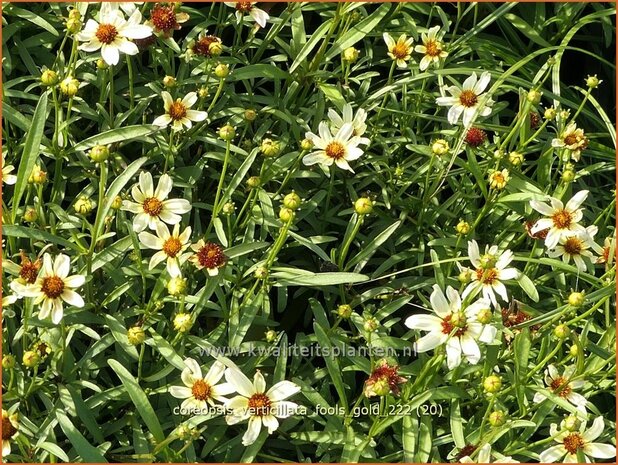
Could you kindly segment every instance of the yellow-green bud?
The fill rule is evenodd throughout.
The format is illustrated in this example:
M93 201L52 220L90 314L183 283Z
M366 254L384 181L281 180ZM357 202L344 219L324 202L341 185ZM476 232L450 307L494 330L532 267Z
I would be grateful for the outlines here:
M236 135L235 128L229 124L226 124L219 129L219 136L222 140L227 141L231 141L235 136Z
M574 307L581 307L583 304L585 300L585 293L583 292L573 292L569 295L568 300L568 304Z
M35 165L28 180L29 183L40 184L42 184L46 182L47 178L47 173L41 169L38 165Z
M454 326L460 328L464 328L467 324L467 320L466 316L464 312L459 311L459 312L452 313L450 323Z
M354 208L355 212L359 215L367 215L373 212L373 202L369 198L365 197L361 197L356 200L354 204Z
M23 216L23 220L26 222L31 223L37 221L38 217L38 213L37 212L34 208L30 207L27 207L25 211Z
M74 209L76 213L86 215L92 212L94 208L94 204L91 199L85 196L80 196L76 201L74 205Z
M222 209L222 213L225 215L229 216L233 214L235 210L235 203L233 202L227 202L223 205Z
M99 58L96 63L96 66L98 70L105 70L109 68L108 64L101 58Z
M174 76L166 75L163 79L163 83L164 87L169 88L167 89L174 88L177 84L177 82Z
M581 421L577 416L573 415L568 415L564 420L564 428L569 431L574 431L579 430L579 429L581 425Z
M390 386L388 381L385 377L381 377L372 384L369 389L371 394L382 397L387 396L390 392Z
M81 30L82 24L81 19L69 18L66 22L66 27L67 31L71 34L75 34Z
M481 268L486 269L494 268L497 260L495 256L490 254L484 254L484 255L480 257L480 264Z
M593 76L588 75L585 81L586 82L586 86L590 88L591 89L593 89L599 86L603 81L598 79L596 74Z
M146 336L144 331L141 326L134 326L129 328L127 332L127 339L131 345L136 346L142 344L145 340Z
M555 119L557 114L556 109L552 107L548 107L550 108L546 108L544 112L544 118L550 121Z
M267 268L263 266L259 266L254 272L254 278L262 280L267 278L269 273Z
M58 76L56 72L50 69L46 69L42 72L41 79L41 83L46 86L55 86L58 82Z
M538 104L541 100L542 92L540 92L536 90L530 90L527 95L527 99L530 103L534 104Z
M570 334L570 330L567 325L563 324L560 324L554 328L554 334L557 338L562 339L563 339L567 338Z
M191 315L187 313L179 313L174 317L173 324L174 328L179 332L184 333L188 332L191 328L193 324L192 321Z
M373 317L368 317L370 318L365 318L363 326L364 330L368 332L373 332L378 328L379 324L378 320Z
M313 148L313 144L312 140L305 138L300 142L300 146L302 150L307 151Z
M567 120L570 116L570 110L561 110L558 115L560 120L563 121Z
M249 122L253 122L257 117L257 112L253 109L246 109L243 115L245 120Z
M349 63L353 63L357 61L359 57L360 53L360 51L359 50L354 48L355 47L347 47L343 52L343 60Z
M281 150L281 145L279 141L275 141L266 137L261 143L260 148L262 154L266 157L275 157L280 154Z
M275 341L277 337L277 332L273 330L267 330L265 334L265 338L267 342L271 343Z
M448 143L446 140L442 139L437 139L439 140L434 141L431 147L432 153L439 156L443 155L449 152L450 148Z
M522 153L513 151L515 152L509 152L509 162L514 166L519 166L523 163L524 159L524 155Z
M292 192L286 195L283 200L283 205L287 208L294 210L298 209L300 206L302 202L301 198L293 191Z
M471 281L472 277L472 272L469 270L464 270L459 273L458 278L457 278L460 283L465 284L469 283Z
M497 160L499 160L503 158L504 156L504 151L500 149L498 149L493 152L493 158Z
M221 55L223 51L223 47L221 42L217 40L211 43L210 44L208 48L209 50L210 56L215 57L217 57Z
M215 71L215 75L220 78L224 78L228 76L229 74L229 66L225 64L221 63L216 66Z
M68 13L68 18L71 19L81 19L81 14L78 9L74 8L71 8Z
M14 356L9 354L2 357L2 368L5 369L12 369L15 365L15 358Z
M170 279L167 284L167 289L169 294L173 296L179 296L185 294L187 287L187 280L181 276L177 276Z
M289 223L293 220L295 215L294 211L288 208L284 207L282 207L279 213L279 219L285 223Z
M477 321L482 324L488 324L492 321L493 317L493 314L490 308L485 308L478 311L477 316Z
M573 182L576 176L576 172L572 169L567 169L563 172L561 177L563 182L568 183L569 183Z
M353 311L351 306L347 304L342 304L338 306L337 311L338 316L344 319L347 319L351 317Z
M579 350L577 345L574 344L569 347L569 354L574 357L578 355L579 354Z
M178 427L177 432L178 438L186 442L190 442L195 440L200 437L200 433L198 429L189 426L184 424L182 424Z
M488 420L489 420L490 425L494 427L498 427L504 425L506 422L507 418L506 414L502 411L500 410L496 410L491 413Z
M121 208L123 201L122 197L119 195L117 195L114 199L111 205L111 208L115 210L117 210Z
M247 186L252 189L259 187L261 182L260 178L257 176L251 176L247 181Z
M202 86L198 91L198 94L199 98L203 99L207 98L209 94L209 90L208 89L206 86Z
M27 368L32 368L36 366L40 363L40 358L39 354L35 351L31 350L24 352L22 361L24 366L29 367Z
M497 393L501 389L502 385L502 380L500 376L495 375L491 375L485 378L483 382L483 386L486 392L491 393Z
M72 97L76 95L79 89L79 81L72 76L68 76L60 82L60 89L63 94L69 97Z
M92 161L96 163L100 163L108 159L110 154L108 146L102 145L96 145L90 150L89 155Z
M400 178L405 174L405 169L401 166L398 165L395 169L394 173L395 177Z
M463 235L467 235L470 231L471 228L469 223L463 220L460 220L458 224L456 226L456 230L458 234Z

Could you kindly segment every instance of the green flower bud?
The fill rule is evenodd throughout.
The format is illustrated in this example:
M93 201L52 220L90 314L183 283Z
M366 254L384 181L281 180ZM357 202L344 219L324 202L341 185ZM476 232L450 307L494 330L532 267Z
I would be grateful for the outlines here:
M35 351L31 350L24 352L22 361L24 366L29 367L27 368L32 368L36 366L40 363L40 358L39 354Z
M28 207L25 211L23 216L23 220L28 223L32 223L37 221L38 219L38 214L36 210L32 207Z
M108 159L110 154L108 146L102 145L96 145L90 150L89 155L92 161L96 163L100 163Z
M570 330L567 325L563 324L560 324L554 328L554 334L557 338L562 339L563 339L567 338L570 334Z
M286 195L283 200L283 205L287 208L292 209L290 210L295 210L299 208L302 202L301 198L293 191L292 192Z
M163 78L163 82L162 80L164 87L165 87L169 89L176 87L177 83L176 79L172 76L167 75Z
M72 97L76 95L79 89L80 82L72 76L68 76L60 82L60 89L63 94L69 97Z
M85 196L81 196L75 201L74 208L75 212L79 214L86 215L92 212L95 206L91 199Z
M10 369L14 368L15 364L15 356L9 354L2 357L2 368L7 370Z
M215 75L220 78L224 78L228 76L229 74L229 66L225 64L221 63L216 66L215 71Z
M249 122L253 122L257 117L257 112L253 109L246 109L243 115L245 120Z
M354 208L355 212L359 215L367 215L373 212L373 202L369 198L361 197L356 200L354 204Z
M284 207L280 210L279 216L280 220L284 222L284 223L288 223L292 221L293 220L295 215L294 211L288 208Z
M353 63L357 61L359 57L360 53L361 52L353 47L347 47L343 52L343 60L349 63Z
M55 86L58 82L58 76L56 72L50 69L46 69L42 72L41 79L41 83L46 86Z
M447 141L443 139L439 139L435 141L434 141L431 147L432 153L435 155L439 156L444 155L448 153L450 149L449 145Z
M227 202L223 205L222 210L222 212L223 214L228 216L232 215L235 211L235 206L234 202Z
M111 208L115 210L117 210L121 208L123 201L122 197L118 195L114 198L114 199L111 205Z
M247 186L252 189L256 188L260 186L261 182L260 178L257 176L251 176L247 181Z
M275 141L266 137L261 143L260 148L262 154L266 157L275 157L280 154L281 150L281 145L279 141Z
M267 278L269 273L267 268L263 266L259 266L254 272L254 277L257 279L262 280Z
M527 95L527 99L530 103L534 104L538 104L541 100L542 92L540 92L536 90L530 90Z
M502 411L500 410L496 410L491 413L489 417L489 423L494 427L499 427L505 424L507 419L507 418L506 414Z
M363 326L364 330L368 332L372 332L376 331L379 326L379 323L377 319L373 317L368 317L370 318L365 318L365 320Z
M493 313L492 313L491 309L485 308L487 309L481 309L477 314L477 321L482 324L488 324L492 321L493 317Z
M173 325L176 330L181 333L185 333L189 331L193 325L191 315L187 313L178 313L174 318Z
M222 140L227 141L231 141L235 136L236 135L235 128L229 124L225 125L219 129L219 136Z
M483 384L484 389L488 393L492 393L492 394L496 393L501 390L502 384L502 380L500 376L495 375L491 375L484 379Z
M581 307L585 301L585 293L583 292L573 292L569 295L568 300L568 304L574 307Z
M337 311L338 316L344 319L348 319L352 316L353 311L351 306L347 304L342 304L338 306Z
M184 295L187 289L187 280L178 275L177 277L172 278L168 281L167 286L168 293L172 296L179 296Z
M277 338L277 332L273 330L268 330L267 332L266 330L265 337L266 341L270 343L274 342Z
M457 233L463 236L466 235L470 232L471 228L469 223L463 220L460 220L458 224L456 225L456 229Z
M305 138L300 142L300 146L303 151L307 151L313 148L313 144L312 140Z
M598 79L596 74L593 76L588 75L585 81L586 82L586 86L590 88L591 89L593 89L599 86L603 81Z
M130 344L134 346L138 346L144 342L146 337L144 330L141 326L134 326L129 328L127 332L127 337Z

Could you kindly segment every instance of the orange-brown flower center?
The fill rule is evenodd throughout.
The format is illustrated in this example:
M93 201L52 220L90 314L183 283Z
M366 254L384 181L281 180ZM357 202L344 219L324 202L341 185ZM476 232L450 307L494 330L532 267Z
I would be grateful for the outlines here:
M149 197L144 200L143 204L143 208L144 212L151 216L155 217L159 215L163 208L163 204L158 198L154 197Z
M476 270L476 274L477 280L484 284L491 285L498 280L498 273L497 269L493 268L484 269L480 268Z
M115 26L111 24L100 24L95 34L95 35L100 42L107 45L113 43L117 36L118 32Z
M195 399L203 401L207 400L211 397L212 391L212 387L202 379L197 379L193 385L191 390L192 394Z
M36 260L34 263L29 260L22 260L22 264L19 273L20 278L24 280L27 283L32 284L35 282L41 265L40 260Z
M327 156L334 159L334 160L338 160L344 158L346 151L344 145L337 141L333 141L328 144L325 149L325 152Z
M578 143L578 137L574 134L568 134L564 139L564 144L568 146Z
M65 286L64 281L60 277L56 276L48 276L43 279L41 290L47 298L53 299L57 298L61 295L63 291Z
M585 445L585 441L580 433L572 433L568 435L563 439L563 444L566 450L571 454L577 454L578 449L583 449Z
M573 217L569 211L562 209L553 214L551 218L555 227L559 229L567 229L571 226Z
M221 247L214 243L209 242L199 249L196 254L197 263L203 268L210 269L214 269L222 267L226 263L226 258Z
M476 94L473 90L468 89L462 91L459 97L459 100L462 106L467 107L472 107L477 104L478 100L478 96Z
M583 249L583 244L582 240L576 237L568 237L563 246L567 254L572 255L580 255Z
M440 43L434 40L428 40L425 44L426 52L424 53L428 56L432 57L436 57L440 55L441 51L441 47Z
M262 417L270 414L271 410L271 401L269 397L264 394L260 394L256 393L250 397L248 401L249 413L253 416L258 416Z
M561 397L566 397L570 394L572 390L569 385L568 380L561 376L556 378L552 381L550 385L550 389ZM560 391L556 393L555 391Z
M252 2L244 1L240 1L242 2L237 2L235 8L239 11L247 13L251 11L253 7Z
M178 99L171 104L168 113L171 118L175 121L182 120L187 114L187 108L180 99Z
M173 30L180 29L173 6L169 6L161 5L157 4L151 12L151 20L156 30L162 31L168 33Z
M205 35L198 39L193 46L193 50L195 54L203 56L210 56L211 54L210 49L210 45L221 41L218 37L211 35Z
M410 48L403 42L397 42L391 51L392 55L397 59L406 59L410 53Z
M172 236L165 241L163 245L162 249L168 257L175 258L182 248L182 244L178 237Z
M457 328L456 332L454 334L455 337L459 337L464 335L467 330L467 325L460 327L455 326L452 322L452 314L448 314L441 322L442 328L442 333L449 335Z
M3 416L2 421L2 440L8 440L12 438L17 432L17 430L13 425L10 420L8 416L6 417Z

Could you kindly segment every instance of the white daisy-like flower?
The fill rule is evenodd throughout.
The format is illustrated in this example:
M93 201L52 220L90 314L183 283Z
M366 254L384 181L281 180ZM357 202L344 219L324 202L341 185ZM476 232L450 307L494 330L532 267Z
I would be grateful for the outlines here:
M120 52L130 55L138 54L138 47L129 39L142 39L152 35L152 30L149 26L141 24L142 16L139 10L135 9L127 21L123 18L123 14L109 3L102 3L98 22L93 19L88 20L83 30L76 35L77 40L84 43L78 48L87 52L93 52L100 49L103 60L109 65L116 65L119 61Z
M433 63L438 66L440 59L448 57L448 52L443 50L443 45L437 37L440 27L435 25L434 27L430 28L427 33L422 33L421 37L423 44L415 46L414 51L424 55L419 64L420 71L424 71Z
M555 423L550 425L550 434L558 444L551 446L540 454L540 463L553 463L559 461L566 463L580 463L577 456L578 450L583 454L587 462L590 462L590 457L601 459L610 459L616 457L616 450L615 446L607 444L593 442L603 433L604 427L604 422L603 418L599 416L593 422L592 426L586 431L586 422L581 423L579 430L573 431L566 429L559 431Z
M244 14L248 14L260 27L264 28L266 24L270 17L265 11L261 9L256 7L257 2L240 1L242 2L223 2L229 7L235 8L238 21L242 20Z
M19 289L23 297L35 297L34 304L40 306L39 319L44 319L51 315L52 322L57 325L61 320L63 316L63 302L76 307L80 308L84 306L84 299L76 292L73 289L81 287L85 281L84 275L75 275L69 276L70 270L70 259L67 255L59 254L53 262L50 254L45 253L43 257L43 264L39 275L34 284L21 287Z
M585 383L583 380L571 380L576 370L574 365L565 368L562 375L554 365L549 365L546 370L544 381L549 390L568 401L582 411L586 412L587 399L574 391L583 387ZM532 400L536 403L540 403L547 398L544 394L537 392Z
M580 235L562 236L556 248L547 252L547 255L552 258L562 257L563 262L568 263L573 259L578 269L581 271L586 271L586 264L584 257L589 258L593 263L595 257L591 249L601 256L604 252L604 249L594 241L594 237L598 231L597 226L590 226L585 229L585 234Z
M359 108L355 115L352 107L348 102L343 106L343 111L341 117L332 107L328 112L328 116L331 122L331 131L335 132L348 123L353 125L353 137L360 137L359 143L360 144L368 145L371 141L365 137L361 137L367 130L367 126L365 122L367 117L367 112L364 110Z
M228 368L225 373L227 382L233 385L238 395L229 400L225 405L226 409L230 409L231 413L226 416L227 425L233 425L248 419L248 428L242 439L243 445L248 446L255 442L261 431L262 425L268 429L268 433L272 434L279 426L278 419L284 419L294 414L298 408L297 404L286 400L300 391L301 387L289 381L280 381L266 391L266 382L260 371L256 371L252 382L237 368Z
M354 129L352 123L346 123L333 135L327 123L323 121L319 124L318 135L307 131L306 138L311 140L316 150L308 154L303 157L303 163L308 166L318 163L322 164L326 166L330 166L334 163L340 168L354 172L348 162L360 158L363 154L363 150L358 147L361 142L361 138L353 135Z
M471 281L463 292L462 296L465 300L469 295L473 297L481 291L484 298L490 300L496 308L499 306L496 296L497 293L504 302L508 300L507 290L502 281L516 279L519 275L519 271L514 268L507 268L513 259L514 255L510 250L506 250L499 254L499 250L497 246L486 246L485 253L481 256L477 242L474 240L468 242L468 250L469 258L475 270L471 276Z
M2 453L3 459L11 453L11 441L18 433L19 426L17 413L9 414L7 410L2 409Z
M509 456L502 456L497 458L495 462L492 462L491 457L491 444L486 444L479 449L478 450L478 454L476 460L472 460L470 456L465 456L460 459L460 463L521 463L518 461L514 460Z
M448 120L450 124L456 124L463 113L463 125L467 128L471 126L477 115L485 117L491 114L491 107L494 103L492 99L483 94L491 79L490 72L483 72L479 79L474 71L472 75L465 80L462 87L456 86L452 86L446 89L452 96L437 97L436 102L439 106L447 106L451 107L448 112Z
M110 2L111 7L115 9L121 9L125 14L130 15L136 10L138 5L142 5L144 3L142 2Z
M587 197L590 192L586 190L582 190L577 193L564 205L562 201L556 198L550 197L548 199L549 205L545 202L534 200L530 201L530 207L547 217L539 219L530 230L531 234L535 234L541 231L548 230L545 240L545 246L549 249L555 248L561 239L565 237L584 234L586 230L583 226L579 224L583 216L582 210L580 207Z
M188 248L191 232L191 227L188 227L180 234L180 223L174 225L173 232L170 234L168 227L159 221L156 225L156 236L148 232L141 232L138 236L141 242L149 249L158 250L151 258L149 264L149 269L152 270L160 263L167 260L167 271L172 278L182 275L180 268L192 253L182 253Z
M192 122L197 122L204 121L207 117L207 112L189 109L198 101L198 95L194 92L188 93L182 100L179 98L174 101L170 93L164 90L161 94L164 102L164 106L165 114L158 117L152 122L155 126L166 127L171 124L174 131L179 131L183 129L183 126L189 129L192 127Z
M480 310L489 308L491 302L481 299L462 310L462 300L457 291L449 286L444 294L438 285L434 285L430 300L432 307L436 315L412 315L406 319L405 324L408 328L429 332L414 343L414 347L416 352L426 352L446 343L447 361L448 368L451 370L460 365L463 357L471 364L476 364L481 360L481 355L477 340L486 343L491 343L494 339L497 332L496 328L488 324L482 324L476 319Z
M411 58L411 54L413 50L413 38L407 38L407 34L401 34L396 42L389 33L383 33L383 37L388 49L388 56L396 61L397 67L402 68L407 68L408 62Z
M204 377L200 366L196 360L192 358L188 358L183 362L186 366L181 373L181 379L185 386L171 386L168 391L173 397L184 400L181 405L181 409L187 411L193 410L197 413L203 413L204 409L209 405L214 406L216 401L224 403L229 400L225 396L235 392L234 387L228 383L224 383L218 384L225 372L225 365L216 360Z
M139 183L133 187L131 192L135 202L124 200L121 208L136 214L133 221L133 228L135 232L140 232L147 228L155 230L158 223L163 222L172 225L179 223L182 219L180 215L187 213L191 210L191 205L189 201L185 199L172 199L166 200L173 187L173 183L171 177L164 173L159 180L156 189L153 188L153 180L150 172L141 172L139 178Z
M577 127L575 121L568 124L559 137L552 140L552 147L559 148L564 148L570 151L571 157L574 161L579 161L581 157L581 152L588 147L589 141L585 135L583 129Z
M14 165L6 165L5 160L5 156L6 155L2 154L2 181L4 184L11 185L15 184L17 180L17 176L11 173L14 169Z

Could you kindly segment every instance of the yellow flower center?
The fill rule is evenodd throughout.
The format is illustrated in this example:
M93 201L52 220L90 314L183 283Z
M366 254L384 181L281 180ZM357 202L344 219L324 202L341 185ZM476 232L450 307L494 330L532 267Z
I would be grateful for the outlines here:
M258 416L262 417L270 414L271 410L271 401L267 395L263 394L258 394L256 393L249 398L248 403L249 410L250 414L254 416Z
M161 213L163 206L162 202L158 198L154 197L150 197L145 199L142 206L144 212L151 216L156 217Z
M392 55L397 59L406 59L410 53L410 48L403 42L397 42L391 51Z
M567 397L571 393L571 389L568 383L568 380L563 377L556 377L551 383L549 388L553 391L560 391L556 393L561 397Z
M459 96L460 104L465 107L472 107L477 104L478 100L478 97L473 90L463 90Z
M565 252L570 255L580 255L583 248L583 242L579 238L575 237L569 237L566 241L564 245Z
M178 99L171 104L168 113L172 120L176 121L181 120L187 115L187 108L180 99Z
M100 24L95 34L95 35L100 42L107 45L113 43L117 36L118 32L115 26L110 24Z
M498 277L498 270L494 268L484 269L481 268L476 270L477 280L483 284L492 285L497 281Z
M207 400L211 397L212 387L207 383L203 380L197 379L193 385L191 391L194 398L198 400L203 401Z
M65 286L64 281L60 277L56 276L48 276L43 279L41 290L47 298L52 299L58 298L62 293Z
M560 210L553 214L551 218L555 227L559 229L567 229L571 226L573 217L569 211L562 209L564 210Z
M251 11L253 7L251 3L252 2L245 1L241 1L243 2L237 2L235 7L237 11L244 12L249 12Z
M176 237L172 236L165 241L163 245L162 249L168 257L175 258L177 254L181 251L182 247L181 241Z
M585 442L583 438L580 433L571 433L564 438L563 441L564 448L571 454L577 454L578 449L583 449L585 445Z
M346 152L343 144L337 141L333 141L328 144L325 149L326 155L331 158L338 160L344 158Z
M578 137L574 134L568 134L564 139L564 141L565 145L570 146L578 143L579 142Z
M440 54L442 50L441 49L441 44L438 42L434 40L428 40L425 44L426 52L424 53L428 56L433 57L438 57Z

